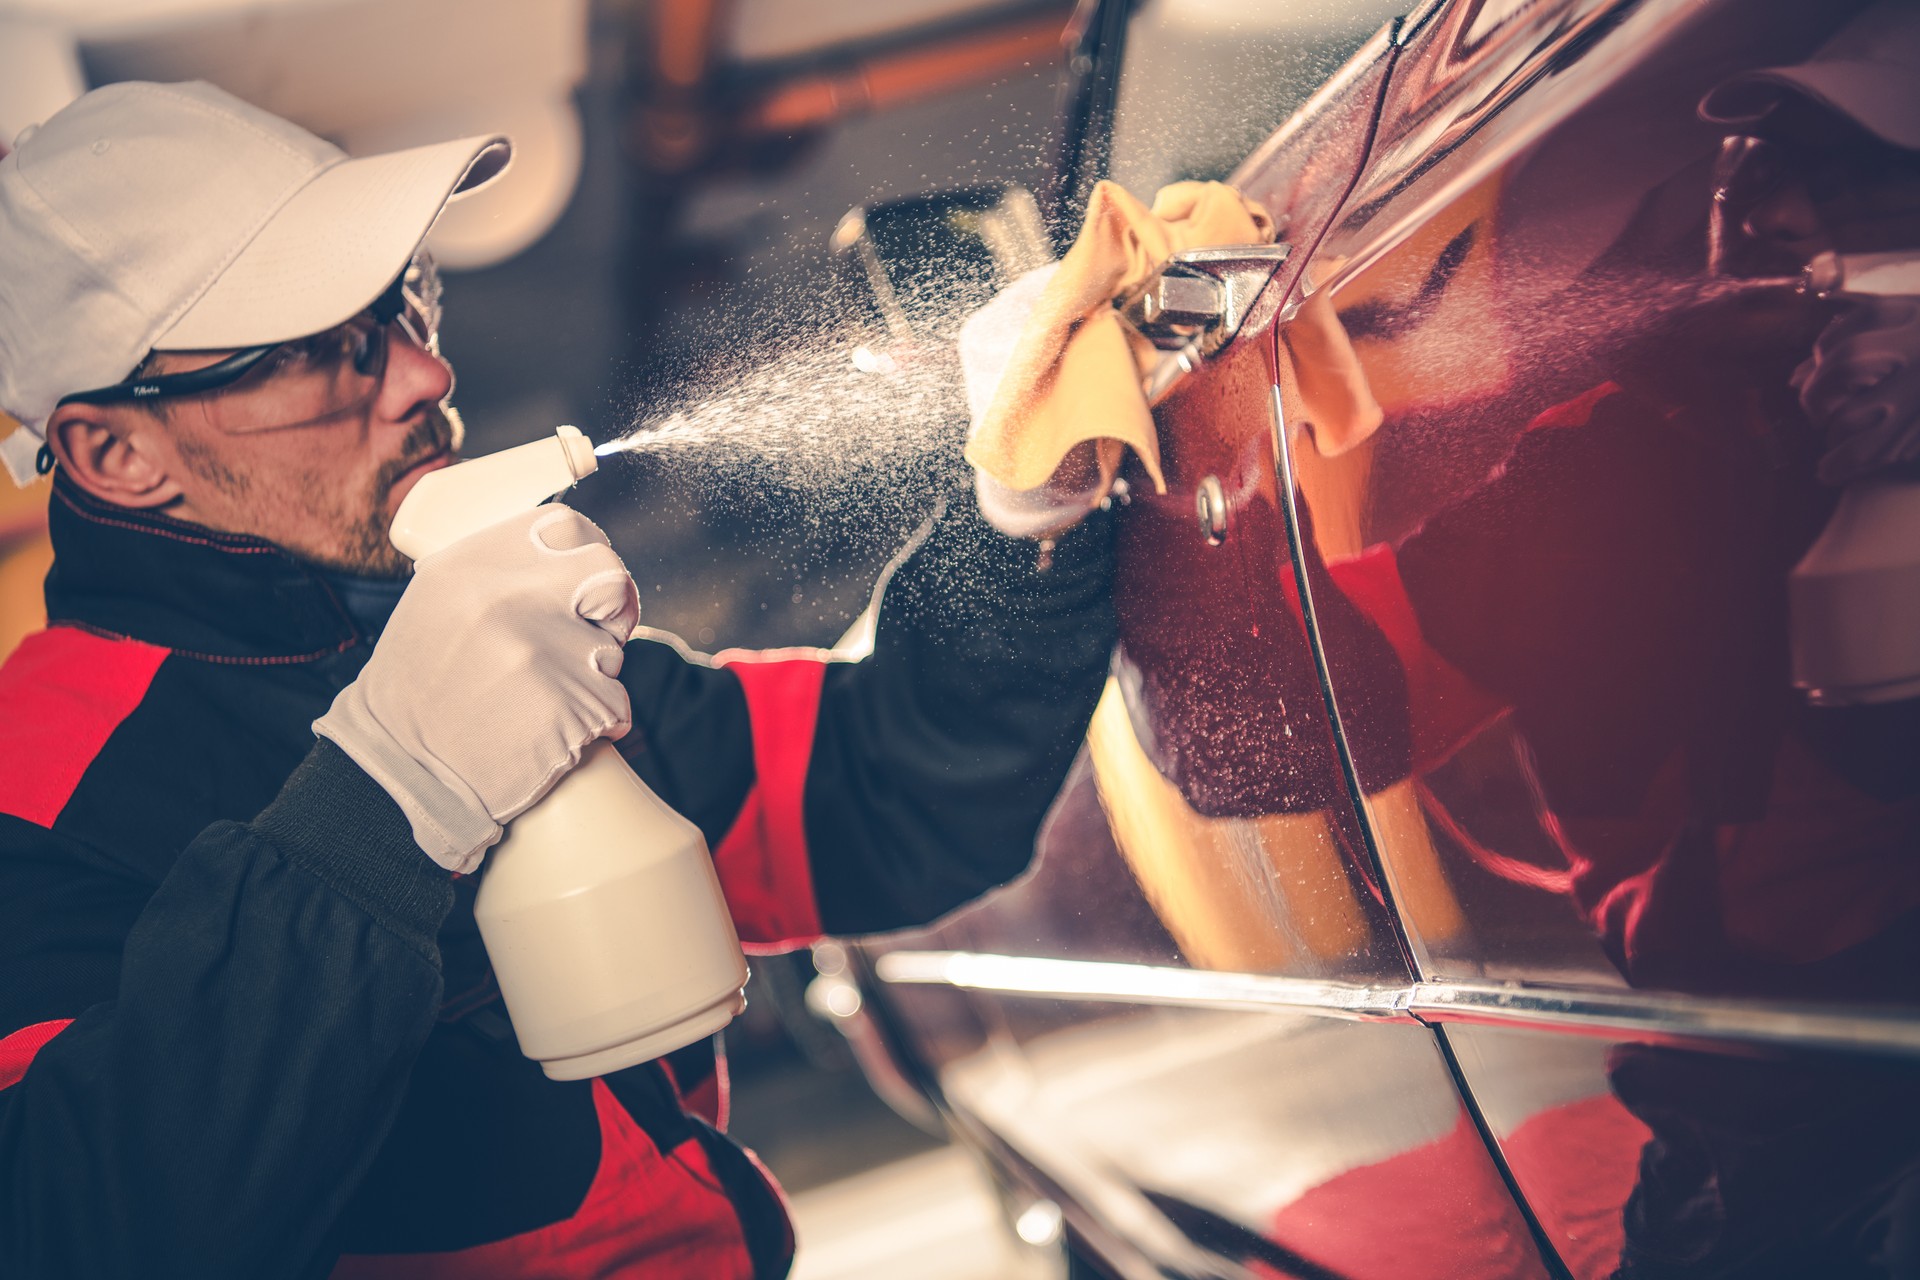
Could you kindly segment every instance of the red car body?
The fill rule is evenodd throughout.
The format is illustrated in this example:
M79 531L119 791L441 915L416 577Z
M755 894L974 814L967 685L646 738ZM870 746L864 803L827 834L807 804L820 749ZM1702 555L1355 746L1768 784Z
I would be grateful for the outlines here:
M1029 876L930 930L831 953L863 998L836 1002L888 1088L911 1082L1022 1198L1058 1204L1079 1268L1117 1276L1483 1277L1894 1276L1920 1266L1920 708L1913 702L1818 706L1791 679L1787 580L1839 500L1814 472L1824 442L1795 399L1793 371L1845 304L1708 272L1724 139L1765 127L1706 118L1702 99L1755 70L1803 63L1862 11L1858 5L1697 0L1440 0L1384 27L1233 169L1230 180L1276 214L1291 251L1235 337L1157 406L1168 493L1134 473L1122 522L1115 677ZM1299 96L1298 68L1251 38L1224 75L1193 66L1171 99L1128 87L1180 55L1157 47L1166 5L1096 12L1057 196L1066 206L1101 171L1137 187L1221 172L1209 120L1252 92Z

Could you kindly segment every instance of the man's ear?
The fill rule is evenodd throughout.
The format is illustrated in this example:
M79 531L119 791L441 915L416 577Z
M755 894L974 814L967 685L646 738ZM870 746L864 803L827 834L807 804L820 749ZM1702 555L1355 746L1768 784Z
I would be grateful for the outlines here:
M156 420L128 421L138 411L76 403L60 406L48 427L48 442L61 468L86 492L102 501L131 508L151 508L170 503L182 495L171 473L172 452L155 449Z

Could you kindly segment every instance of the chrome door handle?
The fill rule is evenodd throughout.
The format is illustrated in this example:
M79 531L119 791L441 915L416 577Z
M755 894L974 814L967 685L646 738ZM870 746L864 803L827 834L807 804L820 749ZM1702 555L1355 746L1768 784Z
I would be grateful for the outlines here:
M1197 249L1176 256L1141 291L1118 304L1122 319L1164 352L1147 379L1145 389L1149 404L1157 401L1180 378L1227 345L1240 331L1254 302L1292 252L1290 243L1273 243Z

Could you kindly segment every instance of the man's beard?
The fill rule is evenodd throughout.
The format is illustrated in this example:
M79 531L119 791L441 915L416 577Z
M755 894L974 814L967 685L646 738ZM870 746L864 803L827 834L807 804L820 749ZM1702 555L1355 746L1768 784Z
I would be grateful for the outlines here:
M350 524L343 530L338 556L313 556L324 567L368 578L396 580L410 575L413 563L390 542L391 520L386 509L389 495L402 476L415 466L438 454L458 447L464 432L456 411L447 405L428 408L421 423L409 433L397 458L381 467L373 478Z

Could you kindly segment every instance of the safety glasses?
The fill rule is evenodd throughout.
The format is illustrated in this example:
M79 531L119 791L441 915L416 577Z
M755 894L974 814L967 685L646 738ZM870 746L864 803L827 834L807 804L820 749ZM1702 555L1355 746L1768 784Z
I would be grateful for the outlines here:
M379 393L394 329L421 349L437 356L442 287L431 257L422 252L365 311L340 325L303 338L245 349L200 369L138 378L64 397L60 403L111 404L200 397L214 426L227 431L258 431L304 425L363 408Z

